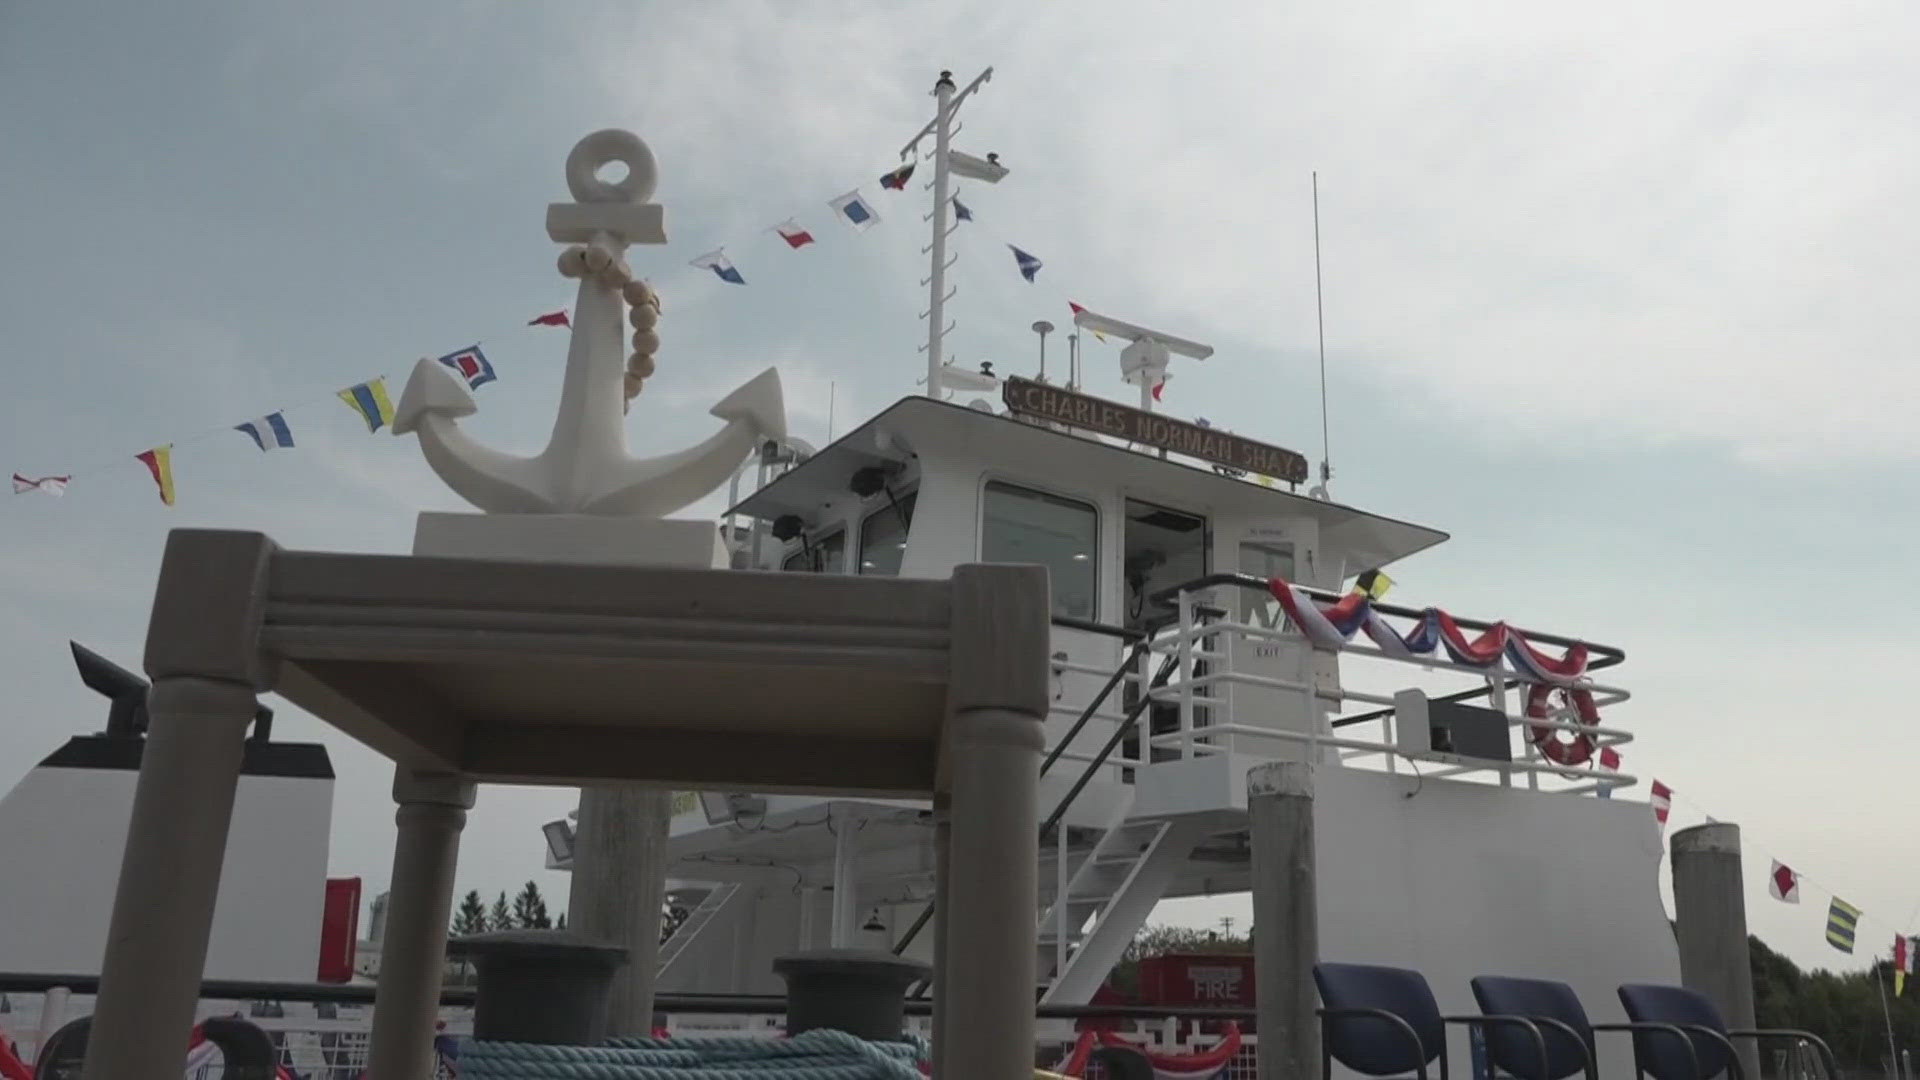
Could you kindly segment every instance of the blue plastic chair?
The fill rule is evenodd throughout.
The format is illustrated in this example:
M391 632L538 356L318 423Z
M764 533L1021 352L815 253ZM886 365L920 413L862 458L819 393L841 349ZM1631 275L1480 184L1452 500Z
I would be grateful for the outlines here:
M1729 1030L1717 1007L1703 995L1687 988L1629 983L1618 988L1619 997L1629 1017L1638 1024L1659 1024L1680 1030L1677 1037L1655 1038L1656 1032L1635 1031L1634 1044L1637 1073L1659 1080L1709 1080L1724 1071L1732 1080L1745 1080L1732 1039L1780 1039L1808 1043L1819 1051L1829 1077L1839 1077L1838 1065L1825 1041L1809 1032L1791 1029Z
M1539 1064L1547 1061L1546 1047L1537 1026L1527 1019L1511 1016L1446 1017L1441 1014L1426 979L1416 971L1389 967L1338 963L1318 963L1313 973L1324 1007L1320 1009L1323 1078L1330 1077L1334 1059L1353 1071L1375 1078L1413 1073L1419 1080L1429 1080L1428 1065L1439 1059L1439 1080L1448 1080L1445 1025L1451 1023L1482 1027L1508 1028L1528 1034Z
M1480 975L1471 980L1471 988L1483 1014L1524 1017L1538 1026L1545 1043L1545 1063L1518 1030L1506 1027L1486 1032L1486 1049L1491 1066L1521 1080L1559 1080L1583 1072L1589 1080L1597 1080L1593 1026L1576 994L1566 984L1544 980Z
M1555 981L1509 977L1482 976L1471 980L1475 996L1484 1011L1525 1017L1540 1026L1547 1041L1549 1061L1544 1068L1536 1068L1540 1061L1512 1040L1489 1040L1494 1066L1526 1080L1555 1080L1583 1070L1589 1080L1597 1080L1594 1032L1627 1032L1639 1037L1665 1037L1673 1053L1685 1058L1695 1052L1684 1031L1674 1024L1650 1021L1593 1025L1572 987ZM1698 1072L1698 1061L1691 1059L1689 1067Z

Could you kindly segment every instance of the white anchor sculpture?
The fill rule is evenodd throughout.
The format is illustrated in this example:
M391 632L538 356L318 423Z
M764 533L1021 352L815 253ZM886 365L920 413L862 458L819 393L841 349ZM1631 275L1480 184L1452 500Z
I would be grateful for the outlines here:
M546 227L553 241L572 244L560 257L561 274L580 278L560 405L548 447L536 457L510 456L475 442L456 421L477 411L470 389L459 375L434 359L421 359L406 384L391 427L395 435L417 433L425 459L447 485L477 508L492 514L573 514L665 517L718 488L757 444L786 437L783 395L777 371L770 368L729 394L710 413L727 422L719 432L691 449L638 460L627 454L624 427L626 403L652 368L658 300L648 285L633 278L622 253L630 243L665 243L662 208L651 202L657 169L650 149L632 133L610 129L587 135L566 160L567 183L576 202L549 205ZM633 363L623 367L623 313L632 303ZM596 171L613 160L625 163L629 174L617 183L599 179Z

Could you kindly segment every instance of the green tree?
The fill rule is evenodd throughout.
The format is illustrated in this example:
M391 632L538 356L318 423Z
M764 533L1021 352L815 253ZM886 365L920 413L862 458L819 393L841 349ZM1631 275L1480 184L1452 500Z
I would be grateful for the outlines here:
M488 929L487 912L478 890L470 890L462 899L454 917L451 928L454 935L461 936L482 933Z
M514 928L514 921L508 905L506 895L503 890L497 897L490 910L488 921L488 930L504 930Z
M1247 954L1251 952L1251 928L1248 936L1179 926L1156 925L1144 927L1132 940L1109 976L1109 983L1116 991L1129 996L1137 992L1139 987L1139 964L1142 960L1175 953Z
M557 919L555 929L564 930L567 928L567 916L565 912L561 912Z
M529 880L515 898L513 904L513 918L515 926L522 929L549 929L552 924L542 897L536 882Z

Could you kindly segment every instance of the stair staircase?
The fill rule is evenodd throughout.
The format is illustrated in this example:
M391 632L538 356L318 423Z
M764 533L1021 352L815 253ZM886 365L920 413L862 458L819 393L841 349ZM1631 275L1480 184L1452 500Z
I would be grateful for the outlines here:
M697 936L720 912L741 887L735 883L721 883L707 893L659 949L659 969L662 974L666 973Z
M1041 1003L1086 1003L1154 908L1186 859L1211 831L1205 822L1194 820L1126 820L1131 807L1124 802L1097 840L1076 857L1070 853L1069 875L1064 895L1058 895L1058 871L1049 879L1054 886L1045 893L1038 927L1039 967L1045 982ZM1063 920L1067 963L1058 964Z

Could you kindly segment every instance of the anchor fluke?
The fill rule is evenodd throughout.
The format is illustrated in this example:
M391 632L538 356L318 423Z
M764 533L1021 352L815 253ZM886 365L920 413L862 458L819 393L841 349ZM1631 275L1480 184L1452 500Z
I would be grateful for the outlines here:
M740 419L752 424L765 438L778 440L786 437L786 422L782 387L776 369L771 367L731 393L710 410L711 415L729 421Z
M428 413L436 413L453 419L468 416L478 412L468 383L443 364L423 357L415 367L405 386L391 425L393 435L405 435L417 430L421 417Z
M710 411L727 425L700 444L678 452L641 460L631 460L605 473L609 481L581 508L584 513L663 517L681 509L716 489L758 445L769 439L784 439L786 430L783 393L777 370L770 368L732 392Z
M477 507L491 513L536 513L553 511L551 500L544 490L542 461L504 454L473 441L456 422L456 418L474 414L478 410L466 381L436 360L424 358L417 363L403 391L391 428L396 436L417 432L423 454L431 468L451 489Z

